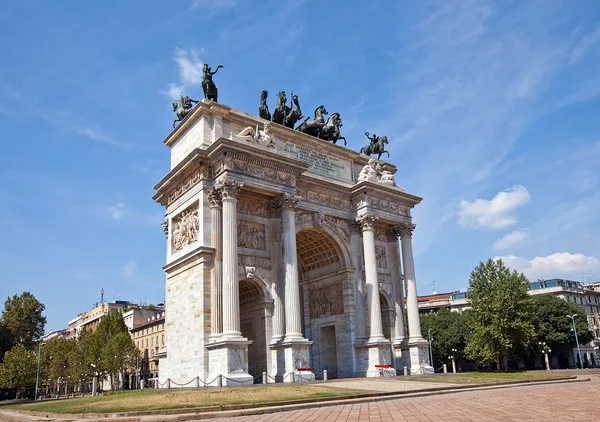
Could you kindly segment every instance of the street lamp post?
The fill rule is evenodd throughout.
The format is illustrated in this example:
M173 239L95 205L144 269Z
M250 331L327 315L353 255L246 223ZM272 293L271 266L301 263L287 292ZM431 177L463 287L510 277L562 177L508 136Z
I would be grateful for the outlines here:
M433 339L431 337L431 328L428 329L429 348L430 365L431 365L433 369L433 365L432 348L432 343ZM435 373L435 370L434 371Z
M576 327L574 319L577 315L578 314L574 314L572 315L567 315L568 318L571 318L576 341L579 359L581 368L583 369L583 361L582 357L576 329Z
M456 373L456 366L455 361L457 353L457 349L453 348L452 350L451 348L452 354L452 355L448 357L452 360L452 365L453 373L457 374Z
M551 351L551 349L547 347L545 342L539 342L540 347L541 346L543 354L545 355L545 359L546 369L549 370L550 370L549 356L548 355Z
M38 397L38 392L40 377L41 357L41 350L43 342L41 341L40 341L38 349L38 363L36 376L36 380L35 395L34 400L37 401Z

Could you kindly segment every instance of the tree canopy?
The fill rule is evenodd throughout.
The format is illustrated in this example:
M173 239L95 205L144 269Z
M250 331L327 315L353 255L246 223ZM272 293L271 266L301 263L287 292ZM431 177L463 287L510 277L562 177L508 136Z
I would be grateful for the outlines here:
M27 349L32 349L37 341L43 337L46 319L42 314L46 307L41 303L29 292L23 292L22 294L7 298L4 308L2 312L1 322L4 327L10 331L14 343L22 344Z
M586 313L585 309L581 306L551 295L537 295L532 297L532 321L535 328L536 336L536 343L534 347L538 346L540 342L544 342L554 353L567 356L572 348L576 347L576 341L571 319L566 315L572 315L577 314L575 321L579 341L582 345L590 342L593 338L593 334L589 329Z
M531 300L527 292L529 282L525 276L514 271L511 273L501 260L494 260L490 259L485 263L481 263L471 272L469 284L469 297L471 301L472 309L470 323L472 330L465 352L469 358L481 365L496 362L497 370L502 370L502 356L513 357L518 351L525 350L534 341L535 335L534 326L530 320L532 312Z
M457 355L457 363L461 363L463 359L462 351L465 349L470 330L468 319L469 309L462 314L445 309L441 309L436 313L421 315L420 319L421 323L422 332L427 333L431 329L433 359L436 365L450 362L449 356L454 355L452 349L462 352Z
M27 350L23 344L17 343L12 349L5 354L3 363L0 366L0 388L14 388L21 390L35 387L37 370L37 353L32 350Z

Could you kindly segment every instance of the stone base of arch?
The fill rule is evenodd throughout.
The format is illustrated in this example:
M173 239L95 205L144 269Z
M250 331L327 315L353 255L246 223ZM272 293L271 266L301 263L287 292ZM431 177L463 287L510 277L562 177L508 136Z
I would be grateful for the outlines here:
M209 379L222 375L222 385L227 386L237 386L252 383L253 379L252 375L248 374L248 346L254 342L243 338L239 340L218 340L207 345L210 371Z
M410 374L413 375L419 374L423 375L428 374L432 374L435 372L433 367L431 366L429 358L429 344L427 340L409 340L408 347L409 345L410 361Z
M359 345L355 345L357 356L357 376L376 377L382 376L382 370L384 366L389 366L389 368L384 368L389 375L396 376L396 370L393 366L391 345L391 341L386 340Z

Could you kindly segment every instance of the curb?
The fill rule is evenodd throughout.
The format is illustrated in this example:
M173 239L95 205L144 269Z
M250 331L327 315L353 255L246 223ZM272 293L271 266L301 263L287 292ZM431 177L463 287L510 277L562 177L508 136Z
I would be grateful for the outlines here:
M266 414L296 410L301 410L318 407L381 401L404 398L422 397L471 391L498 389L524 386L582 382L588 382L591 378L581 378L573 377L544 380L525 380L517 382L504 382L482 385L467 385L431 388L408 391L382 392L359 394L334 398L327 398L305 399L282 402L268 402L257 404L248 404L176 409L99 414L90 413L78 414L61 414L11 409L9 413L3 413L0 409L0 422L40 422L44 420L58 422L63 421L84 420L90 422L167 422L195 420Z

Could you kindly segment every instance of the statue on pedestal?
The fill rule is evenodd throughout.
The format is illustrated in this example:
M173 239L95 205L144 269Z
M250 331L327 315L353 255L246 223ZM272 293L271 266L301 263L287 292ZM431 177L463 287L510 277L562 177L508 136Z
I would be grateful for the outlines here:
M204 94L204 98L217 102L218 102L218 90L215 85L213 81L212 76L217 73L219 69L223 67L222 65L217 66L214 72L213 72L208 64L204 64L203 69L203 75L202 86Z
M185 117L191 110L194 106L194 103L198 103L198 101L192 99L188 96L179 96L181 98L172 103L173 111L176 112L177 119L174 120L173 125L173 129L175 126L175 122L182 121Z
M368 131L364 133L370 141L370 145L361 148L360 152L366 155L371 156L371 154L378 154L377 160L379 159L383 153L387 153L389 159L389 152L385 150L385 144L389 143L386 136L379 137L374 133L371 137Z

